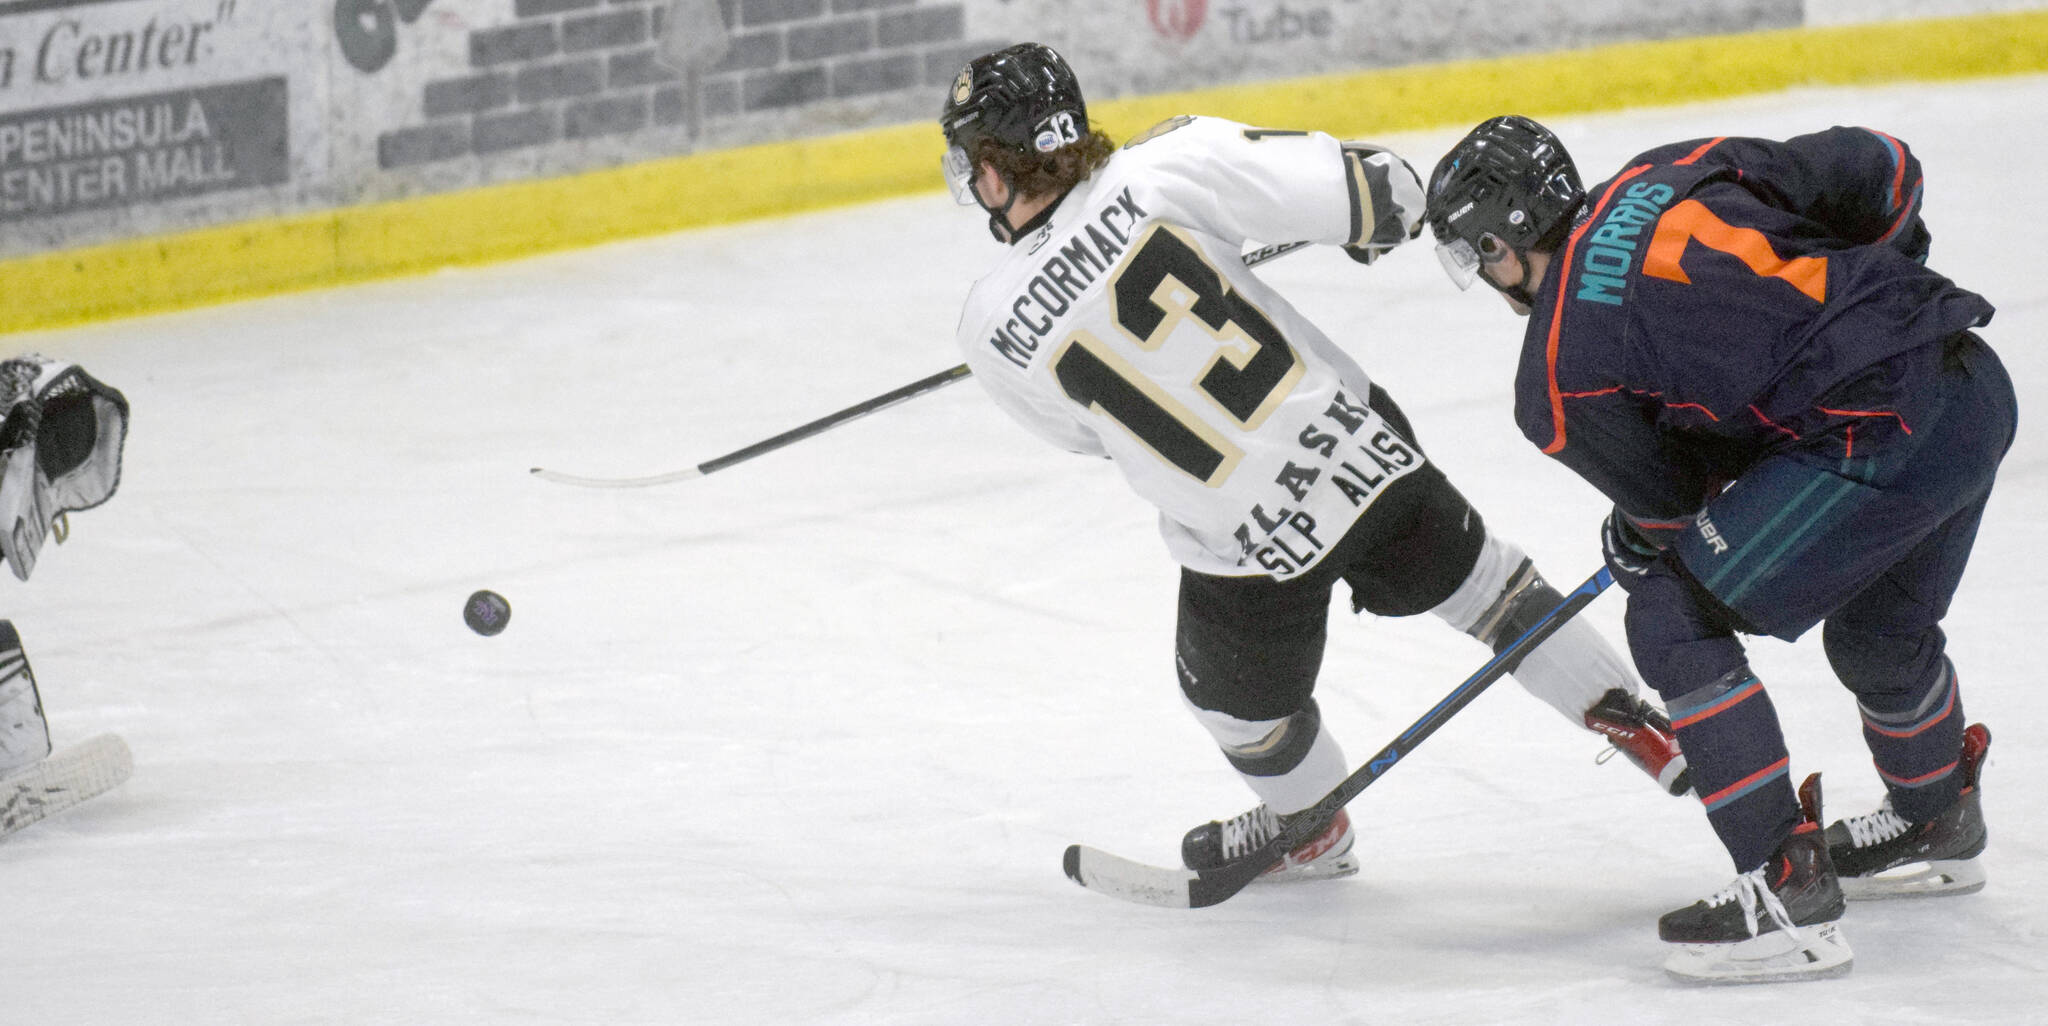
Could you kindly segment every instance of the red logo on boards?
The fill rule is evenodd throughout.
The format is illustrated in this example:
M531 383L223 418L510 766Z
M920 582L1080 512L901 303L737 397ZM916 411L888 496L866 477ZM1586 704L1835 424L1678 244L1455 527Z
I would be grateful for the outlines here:
M1199 31L1205 19L1208 0L1146 0L1150 23L1159 35L1176 42L1190 39Z

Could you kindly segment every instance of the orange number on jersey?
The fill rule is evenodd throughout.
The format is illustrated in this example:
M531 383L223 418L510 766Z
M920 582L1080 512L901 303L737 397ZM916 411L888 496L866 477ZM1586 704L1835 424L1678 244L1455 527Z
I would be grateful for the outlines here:
M1761 231L1728 225L1698 200L1687 199L1673 207L1660 218L1646 254L1643 274L1681 283L1690 283L1690 278L1679 264L1689 241L1696 240L1709 248L1734 256L1759 276L1781 278L1815 301L1825 303L1827 258L1823 257L1799 257L1788 260L1778 257Z

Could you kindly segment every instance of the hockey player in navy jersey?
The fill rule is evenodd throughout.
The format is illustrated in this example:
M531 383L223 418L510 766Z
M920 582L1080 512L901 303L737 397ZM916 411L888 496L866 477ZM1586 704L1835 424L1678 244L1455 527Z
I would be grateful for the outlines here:
M1423 197L1417 175L1392 152L1312 132L1262 130L1215 118L1176 117L1119 149L1090 123L1074 72L1052 49L1030 42L977 57L960 73L942 110L948 180L962 204L979 203L1004 250L994 269L971 289L957 332L969 366L999 407L1055 446L1112 460L1133 490L1156 507L1169 553L1183 566L1175 656L1184 699L1261 801L1252 811L1190 830L1182 847L1189 868L1211 869L1249 855L1344 779L1351 769L1312 701L1333 587L1345 580L1356 609L1394 616L1430 612L1499 651L1561 600L1515 544L1492 532L1425 454L1401 409L1345 353L1249 270L1240 253L1249 240L1339 244L1364 263L1419 233ZM1517 680L1576 724L1599 731L1673 794L1686 791L1685 765L1659 709L1641 700L1625 662L1584 621L1571 621L1516 669ZM1356 872L1349 818L1340 814L1325 832L1294 851L1277 872L1312 879Z
M1615 506L1601 527L1605 558L1629 594L1626 627L1637 669L1668 705L1709 820L1741 874L1729 889L1660 920L1673 974L1713 980L1773 979L1847 971L1851 954L1835 925L1849 897L1968 892L1982 886L1985 827L1977 784L1990 733L1967 721L1940 625L1962 575L1999 462L2015 436L2016 396L1997 356L1972 330L1991 319L1991 304L1926 266L1931 237L1920 216L1921 164L1901 141L1867 128L1835 128L1785 141L1721 137L1664 145L1629 160L1617 175L1586 190L1560 141L1536 121L1510 115L1484 121L1442 158L1428 184L1428 219L1445 266L1462 288L1481 277L1529 320L1516 381L1516 421L1530 440L1598 488ZM1794 792L1787 747L1769 697L1747 662L1738 632L1793 640L1819 623L1829 664L1858 701L1864 736L1888 792L1880 810L1820 829L1818 774Z

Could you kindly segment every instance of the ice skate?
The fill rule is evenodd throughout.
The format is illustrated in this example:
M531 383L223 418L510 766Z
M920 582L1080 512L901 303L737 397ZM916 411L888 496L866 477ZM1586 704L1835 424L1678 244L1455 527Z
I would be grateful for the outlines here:
M1851 970L1853 955L1837 926L1846 906L1821 831L1819 774L1814 774L1798 790L1805 819L1762 866L1741 875L1725 890L1660 918L1659 937L1674 947L1663 965L1668 974L1687 983L1724 984L1804 980L1840 975Z
M1985 847L1988 833L1983 815L1978 784L1990 740L1989 729L1978 723L1965 729L1958 768L1964 785L1956 802L1930 822L1913 825L1894 812L1889 795L1874 813L1838 821L1828 827L1824 835L1845 895L1852 900L1959 895L1982 890L1987 877L1978 857Z
M1659 785L1674 796L1686 794L1691 787L1687 764L1668 717L1654 705L1640 697L1618 688L1606 692L1599 702L1585 712L1584 721L1588 728L1604 736L1629 760L1657 781Z
M1182 845L1183 862L1191 870L1210 871L1247 857L1285 829L1292 817L1278 815L1262 804L1227 821L1206 823L1187 832ZM1360 866L1352 850L1354 840L1348 814L1341 809L1324 830L1294 850L1261 877L1261 882L1288 882L1338 878L1356 874Z

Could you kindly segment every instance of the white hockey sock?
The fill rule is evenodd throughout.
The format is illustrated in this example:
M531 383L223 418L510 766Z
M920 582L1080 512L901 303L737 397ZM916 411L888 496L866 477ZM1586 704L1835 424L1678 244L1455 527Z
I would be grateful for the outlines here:
M1240 775L1260 800L1278 814L1292 814L1315 804L1347 776L1351 770L1340 746L1327 730L1322 729L1317 718L1315 736L1298 763L1277 775L1260 775L1239 768ZM1265 752L1299 741L1285 736L1297 721L1293 718L1249 721L1190 705L1190 709L1233 762L1253 762Z
M1573 618L1526 656L1512 675L1523 688L1551 706L1575 725L1583 726L1583 714L1610 689L1619 688L1633 695L1639 693L1639 684L1623 658L1587 620ZM1432 612L1458 630L1485 639L1487 633L1509 629L1499 623L1505 608L1502 600L1527 556L1518 546L1489 532L1475 565L1462 585ZM1549 610L1531 610L1525 615L1536 618Z

